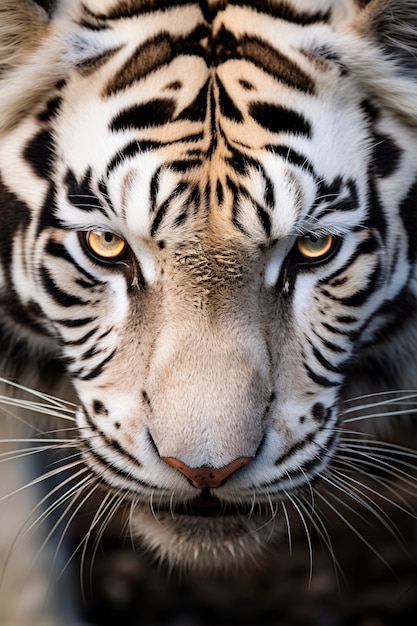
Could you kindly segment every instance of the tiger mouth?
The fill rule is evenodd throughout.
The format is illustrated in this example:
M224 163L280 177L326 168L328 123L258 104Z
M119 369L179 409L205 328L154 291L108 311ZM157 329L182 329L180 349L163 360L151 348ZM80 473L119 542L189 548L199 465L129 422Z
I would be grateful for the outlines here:
M252 505L237 504L225 502L212 495L209 488L204 488L198 496L187 502L158 507L158 511L169 513L173 515L192 517L217 517L248 516L254 513Z

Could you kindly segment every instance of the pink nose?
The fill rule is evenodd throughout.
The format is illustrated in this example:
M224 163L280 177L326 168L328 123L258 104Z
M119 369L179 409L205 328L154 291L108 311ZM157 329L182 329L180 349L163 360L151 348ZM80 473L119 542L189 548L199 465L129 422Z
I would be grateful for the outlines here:
M236 471L251 461L254 457L243 457L236 459L227 465L221 468L202 467L192 468L176 458L170 457L161 457L165 462L181 472L189 479L194 487L202 489L206 487L211 488L220 487L227 478Z

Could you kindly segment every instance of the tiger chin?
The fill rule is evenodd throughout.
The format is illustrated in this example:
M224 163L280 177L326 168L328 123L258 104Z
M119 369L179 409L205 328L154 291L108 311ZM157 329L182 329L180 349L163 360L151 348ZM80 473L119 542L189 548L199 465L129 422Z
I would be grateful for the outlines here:
M49 432L56 429L68 476L62 484L69 489L62 501L76 512L99 489L104 490L103 502L93 516L91 533L107 515L124 506L130 531L171 563L190 568L227 567L265 554L288 527L287 507L314 524L314 496L324 504L326 487L355 498L355 490L347 477L357 454L372 474L384 467L374 448L369 459L365 438L356 443L349 422L355 407L370 424L380 412L408 414L408 389L417 389L417 164L417 6L415 0L290 0L170 2L163 0L0 0L0 319L1 377L21 393L20 384L40 389L39 406L22 403L46 414L47 426L33 413L34 430L44 429L44 443L50 445ZM64 389L76 406L51 397L56 388Z

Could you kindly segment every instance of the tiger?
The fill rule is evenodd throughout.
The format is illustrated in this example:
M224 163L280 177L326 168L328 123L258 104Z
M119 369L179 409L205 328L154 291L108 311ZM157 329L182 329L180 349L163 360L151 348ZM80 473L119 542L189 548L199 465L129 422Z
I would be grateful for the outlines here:
M327 480L343 444L342 407L353 398L380 397L382 406L392 390L417 390L417 4L412 0L130 0L0 0L1 377L15 386L28 385L43 394L56 393L76 405L65 454L80 486L79 502L98 489L121 509L125 504L132 535L174 566L200 571L258 558L285 525L286 507ZM46 438L54 423L49 417Z

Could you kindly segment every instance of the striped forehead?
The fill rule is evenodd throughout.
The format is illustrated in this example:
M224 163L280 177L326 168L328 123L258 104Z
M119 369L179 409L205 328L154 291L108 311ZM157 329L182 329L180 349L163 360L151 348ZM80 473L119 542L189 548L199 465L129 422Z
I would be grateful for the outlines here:
M91 56L79 63L78 71L68 85L67 104L63 103L57 134L66 147L66 154L75 186L69 185L74 205L84 195L102 194L104 206L111 220L122 215L126 231L143 236L167 236L181 231L178 226L202 223L209 212L213 220L227 219L261 245L295 231L309 212L320 189L317 180L335 180L345 173L361 175L357 145L361 139L359 132L352 141L351 125L337 123L334 102L316 98L317 61L306 53L309 29L322 28L329 16L323 13L308 14L292 12L290 21L250 9L235 4L213 14L209 22L197 4L181 3L169 12L159 11L157 20L147 11L120 15L122 4L117 5L119 13L96 14L85 7L82 23L95 25L89 30ZM350 107L350 122L355 122L355 107ZM329 127L338 129L333 139L328 131ZM305 107L306 97L309 101L308 116Z

